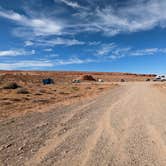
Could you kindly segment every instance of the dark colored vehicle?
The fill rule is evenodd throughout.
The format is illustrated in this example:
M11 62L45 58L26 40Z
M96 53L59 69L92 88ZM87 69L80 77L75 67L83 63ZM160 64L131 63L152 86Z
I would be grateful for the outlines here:
M44 85L54 84L54 80L50 78L46 78L48 79L43 79L42 81Z
M146 79L147 82L151 81L151 79L147 78L149 79Z

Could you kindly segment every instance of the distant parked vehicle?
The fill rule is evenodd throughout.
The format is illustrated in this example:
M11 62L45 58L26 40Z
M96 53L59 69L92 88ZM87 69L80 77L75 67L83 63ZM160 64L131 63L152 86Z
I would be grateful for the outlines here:
M154 81L163 81L161 82L166 81L166 75L160 75L156 76L153 80Z
M80 83L81 81L76 79L71 82L73 83Z
M166 78L161 78L162 83L163 82L166 81Z
M102 79L98 79L98 82L104 82L104 80Z
M44 85L54 84L54 80L50 78L46 78L48 79L43 79L42 81Z

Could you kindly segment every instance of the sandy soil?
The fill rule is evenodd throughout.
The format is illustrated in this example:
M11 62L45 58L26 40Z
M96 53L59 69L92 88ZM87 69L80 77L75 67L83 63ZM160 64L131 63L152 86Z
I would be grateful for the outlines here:
M108 90L117 86L118 86L118 84L108 83L110 84L100 83L102 84L92 83L88 82L90 83L72 84L73 83L67 84L61 84L47 85L45 86L41 84L28 84L24 85L20 83L19 85L20 85L28 91L28 94L20 94L16 93L22 88L14 89L5 89L1 88L2 87L0 84L0 120L13 117L25 115L27 113L32 112L36 112L47 111L49 106L50 107L54 107L54 108L72 104L81 100L84 100L90 98L94 98L98 96L100 94Z
M150 79L154 78L156 76L153 74L135 74L129 73L103 72L78 72L72 71L74 72L68 71L70 72L57 71L53 72L49 71L50 72L44 71L46 72L42 71L0 71L0 82L1 84L1 80L12 80L20 82L20 81L25 83L25 85L27 81L33 83L40 83L43 78L45 78L49 77L54 79L56 83L62 83L66 82L71 83L71 82L73 79L77 79L85 75L91 75L96 79L102 79L106 82L118 82L122 80L120 79L124 79L126 81L144 81L149 78Z
M49 109L47 108L51 106L56 107L60 107L64 105L69 105L77 102L81 100L84 100L89 98L93 98L106 91L117 86L117 83L114 83L114 81L120 82L122 79L126 81L144 81L147 79L152 79L155 75L136 74L124 73L112 73L90 72L54 72L48 71L50 72L36 71L0 71L0 120L13 117L25 115L27 113L31 112L44 111ZM4 89L3 87L7 84L12 82L17 83L22 88L28 91L27 95L18 93L21 88L15 89ZM52 78L56 84L47 86L42 85L42 80L46 78ZM82 80L84 75L91 75L95 80L102 79L104 80L104 83L100 83L96 81L92 81ZM81 80L81 84L72 84L72 80L79 79Z
M80 103L76 103L67 107L62 107L58 109L53 108L46 112L26 114L27 116L5 120L0 123L0 165L18 165L35 166L39 165L48 166L52 165L59 166L146 166L165 166L166 164L166 108L166 93L161 92L158 88L151 83L141 82L143 83L124 83L120 86L108 91L107 94L101 95L95 99L83 101Z

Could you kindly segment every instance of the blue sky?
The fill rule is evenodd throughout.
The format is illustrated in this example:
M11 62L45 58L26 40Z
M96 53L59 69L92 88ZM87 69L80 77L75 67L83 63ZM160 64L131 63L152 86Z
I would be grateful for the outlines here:
M27 0L0 0L0 69L5 70L72 70L95 71L131 72L144 73L165 73L166 69L166 2L165 0L89 0Z

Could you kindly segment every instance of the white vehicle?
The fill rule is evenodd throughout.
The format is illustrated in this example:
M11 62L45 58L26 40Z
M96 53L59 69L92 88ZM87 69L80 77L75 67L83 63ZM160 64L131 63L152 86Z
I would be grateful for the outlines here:
M155 77L154 80L155 81L166 81L166 75L159 75Z
M98 82L104 82L104 80L102 79L98 79Z

